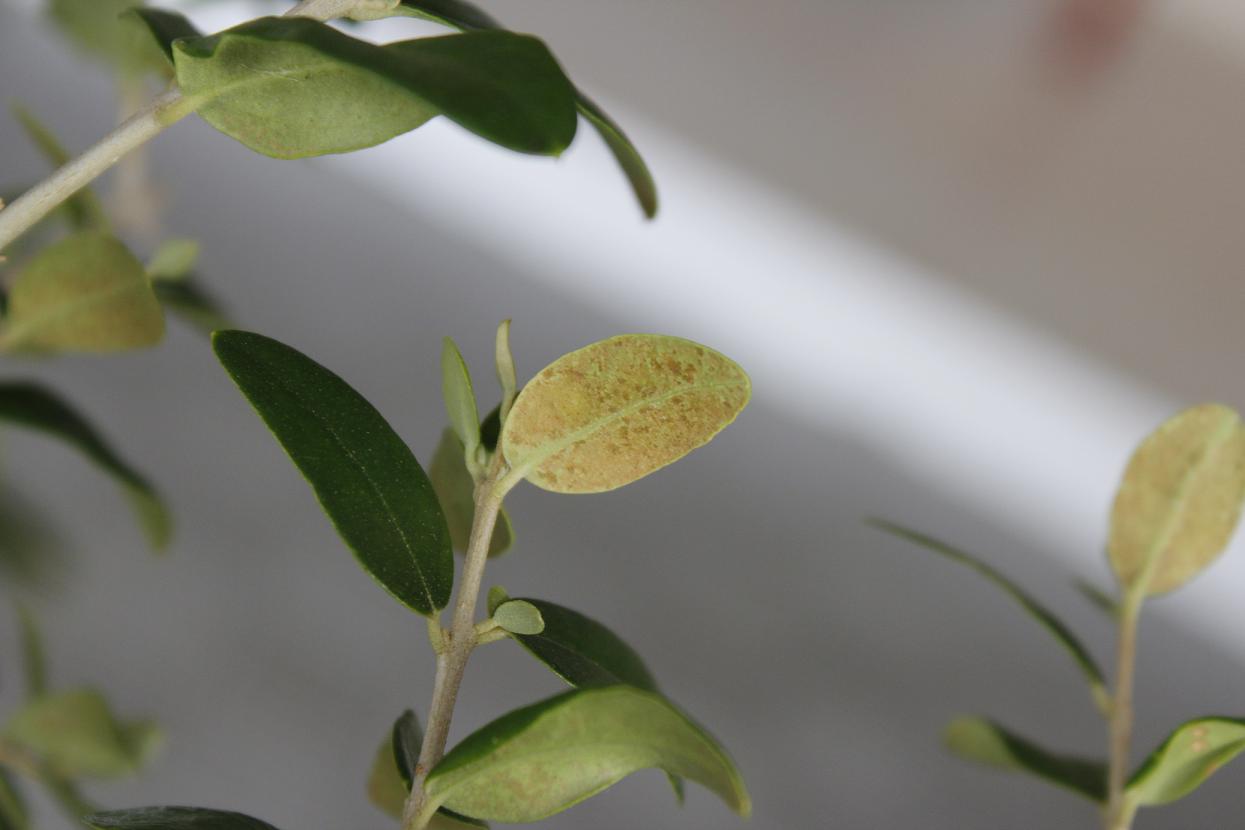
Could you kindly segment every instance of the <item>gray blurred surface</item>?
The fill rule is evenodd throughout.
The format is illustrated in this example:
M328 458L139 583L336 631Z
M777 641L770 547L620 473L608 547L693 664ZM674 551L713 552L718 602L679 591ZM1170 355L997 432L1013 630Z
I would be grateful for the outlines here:
M1106 662L1109 632L1041 551L912 481L850 434L813 431L761 398L717 441L688 460L627 489L599 497L556 497L526 487L512 497L519 547L490 568L487 581L591 611L635 644L671 696L715 731L737 757L754 795L756 828L1010 828L1093 827L1090 808L1044 785L961 766L938 750L938 731L959 711L986 713L1058 747L1094 754L1104 739L1075 669L1038 628L977 578L869 531L863 516L892 515L983 552L1088 633ZM152 562L111 483L53 444L20 435L6 436L6 471L63 522L72 552L68 569L41 601L57 684L103 684L124 713L155 715L170 731L167 752L142 779L91 789L108 806L185 802L247 811L286 829L391 826L364 798L363 781L376 744L398 710L424 706L432 681L422 622L390 601L355 567L294 470L214 362L204 339L177 327L161 349L119 358L5 364L5 377L38 375L77 402L163 487L178 513L178 543L169 558ZM647 329L645 320L571 302L460 238L428 229L436 204L411 213L382 203L319 164L266 161L189 122L156 143L154 164L170 183L169 229L204 241L203 271L242 324L289 342L336 370L373 400L417 451L429 453L443 425L436 360L441 335L454 334L479 378L487 378L492 328L501 317L515 318L514 351L528 372L570 349L617 331ZM1174 626L1161 606L1143 633L1140 747L1149 747L1185 715L1240 712L1242 668ZM4 95L29 101L77 148L96 136L113 115L107 85L27 22L0 8L0 70ZM680 812L657 774L642 774L546 824L554 828L733 827L738 822L700 789ZM455 723L456 737L511 707L560 690L555 679L504 643L477 653ZM692 3L673 9L665 31L647 27L642 51L598 32L585 46L555 41L591 77L695 78L693 62L662 72L663 60L696 24ZM1229 827L1245 805L1234 768L1184 804L1144 816L1139 828ZM0 119L1 177L38 165L8 119ZM1 703L15 701L13 632L5 625ZM627 102L682 126L671 104L643 95ZM782 124L784 89L750 92ZM598 2L591 13L617 33L623 12ZM555 4L533 2L531 29L543 24ZM817 3L789 3L789 13L818 14Z

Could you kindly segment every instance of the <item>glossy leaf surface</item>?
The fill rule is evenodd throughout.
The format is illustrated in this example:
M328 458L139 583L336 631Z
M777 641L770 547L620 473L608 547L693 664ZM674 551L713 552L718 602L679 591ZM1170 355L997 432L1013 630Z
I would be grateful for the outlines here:
M99 812L83 817L83 823L98 830L276 830L273 826L263 821L235 812L202 808L173 806L137 808Z
M544 624L542 632L535 635L519 635L514 638L556 674L573 686L584 688L624 684L650 691L658 690L655 681L639 655L627 644L602 624L574 610L543 600L523 598L539 611Z
M453 749L430 773L425 789L432 802L488 821L531 822L550 816L598 793L632 773L645 768L655 768L699 782L720 796L735 812L745 816L751 812L750 798L731 759L717 742L660 696L625 685L604 688L576 690L510 713L478 730Z
M501 445L510 466L540 488L565 493L594 493L618 488L675 461L705 443L736 418L750 397L750 380L737 364L715 351L686 339L657 335L623 335L601 341L561 357L535 376L519 395L503 427Z
M27 704L17 711L5 726L4 735L43 760L59 775L70 778L83 777L110 778L132 774L136 771L141 760L123 725L114 715L103 697L94 690L82 689L42 697Z
M147 480L116 454L90 424L62 399L37 385L24 382L0 383L0 422L6 422L42 432L61 440L75 448L120 483L133 507L149 543L158 550L167 546L172 530L171 519L162 501Z
M979 559L940 540L891 522L876 519L869 522L874 526L972 569L1008 594L1050 633L1073 658L1090 683L1096 700L1105 696L1105 679L1098 665L1081 642L1066 625L1044 606L1006 577Z
M988 720L962 716L948 726L944 736L948 748L958 756L978 763L1015 771L1024 771L1098 802L1105 801L1106 785L1106 765L1101 762L1054 754Z
M463 447L452 430L447 429L443 433L429 467L428 474L445 515L453 547L457 551L466 552L475 513L474 492L475 484L465 464ZM509 516L504 507L499 511L490 542L489 557L495 557L505 552L513 545L513 530Z
M174 42L178 81L205 121L258 152L285 159L356 150L375 145L416 128L439 113L496 144L521 152L557 155L570 144L576 128L571 85L541 42L533 38L501 32L481 32L438 38L425 38L379 46L347 36L325 24L305 18L260 18L216 35Z
M101 233L83 232L59 241L40 252L24 268L10 289L5 326L0 341L5 349L105 352L142 348L158 343L164 335L163 312L152 290L143 266L117 238Z
M375 408L338 376L294 349L262 335L242 331L216 332L213 344L217 357L307 479L324 510L363 568L397 599L422 614L431 615L448 604L453 582L453 562L448 531L431 484L411 452Z
M1140 806L1155 806L1175 801L1192 792L1221 767L1245 750L1245 720L1216 717L1208 717L1189 721L1181 726L1143 763L1127 786L1126 797Z
M1167 592L1183 585L1211 564L1224 551L1238 522L1245 495L1245 431L1235 410L1216 404L1202 404L1175 415L1144 440L1130 459L1112 509L1108 550L1109 560L1121 585L1127 590L1142 589L1149 595Z

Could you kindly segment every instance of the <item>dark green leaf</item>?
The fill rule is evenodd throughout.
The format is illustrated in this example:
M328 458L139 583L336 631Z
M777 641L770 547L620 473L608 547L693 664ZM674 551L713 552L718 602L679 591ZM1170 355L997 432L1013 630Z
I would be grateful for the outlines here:
M935 538L888 521L874 519L870 523L875 527L918 545L974 570L1008 594L1045 628L1047 629L1073 658L1090 683L1091 691L1096 703L1101 707L1106 703L1107 695L1104 677L1093 658L1072 631L1048 610L1017 585L997 571L977 558Z
M454 549L464 553L467 549L475 512L474 494L475 484L465 464L463 447L451 429L446 429L443 433L429 467L429 476L445 515ZM489 557L495 557L505 552L513 545L513 529L507 511L503 508L499 511L490 542Z
M576 108L599 133L623 170L646 216L650 218L655 217L658 207L658 198L654 180L642 156L615 121L581 91L576 90ZM499 30L503 28L500 23L486 13L472 5L458 0L403 0L398 10L404 15L431 20L463 31L480 30Z
M174 64L173 43L179 39L203 37L202 35L187 18L179 13L166 10L135 7L128 12L144 27L165 56L170 65Z
M377 753L369 780L369 795L374 803L394 818L401 818L406 800L412 785L412 771L418 762L423 736L417 718L413 711L407 710L398 718L393 727L391 740L384 742ZM465 827L488 827L483 823L441 808L428 825L428 830L454 830Z
M413 781L413 772L417 765L423 742L423 733L416 715L412 710L405 710L393 724L391 739L391 750L399 773L408 791Z
M25 382L0 383L0 420L43 432L64 441L77 449L122 485L138 517L141 526L152 546L159 551L167 546L171 533L171 520L163 503L147 480L115 454L94 429L63 400L39 386Z
M721 745L659 695L627 686L575 690L510 713L468 736L439 763L428 776L425 790L431 802L483 819L507 822L535 822L593 796L635 771L654 767L699 782L720 796L736 813L747 817L752 805L739 773Z
M13 778L6 769L0 766L0 830L26 830L29 826L29 817L24 799Z
M33 614L25 604L19 604L17 608L23 667L27 698L32 700L43 696L47 690L47 670L41 635Z
M363 568L397 599L423 615L431 615L448 604L453 582L453 556L446 523L429 480L411 452L374 407L338 376L290 347L262 335L241 331L222 331L212 336L215 354L309 482L330 519Z
M408 41L379 46L349 37L325 24L301 17L258 19L213 36L178 41L173 45L178 79L190 102L211 125L259 152L285 159L368 148L417 127L439 113L496 144L521 152L558 155L570 144L575 132L574 90L545 46L534 38L503 32L484 32Z
M83 817L83 823L98 830L275 830L271 824L240 813L203 808L170 806L137 808L99 812Z
M500 432L501 425L500 414L500 405L493 408L485 417L481 424L481 442L485 449L491 452L495 451Z
M961 757L983 764L1016 771L1025 771L1098 802L1104 801L1106 792L1106 765L1100 762L1054 754L988 720L970 717L961 717L952 722L944 733L948 749Z
M195 277L189 276L175 282L161 281L154 284L155 296L166 308L205 335L209 335L214 331L231 327L231 323L216 300L199 282Z
M1245 720L1219 717L1204 717L1184 723L1142 764L1127 786L1126 798L1139 806L1161 805L1177 800L1192 792L1221 767L1245 750Z
M1093 605L1109 617L1113 619L1117 618L1119 613L1119 606L1117 600L1087 580L1077 579L1073 583L1077 591Z
M28 136L53 169L58 169L70 161L71 157L51 131L23 106L14 103L10 108ZM89 228L106 229L109 223L103 207L95 193L88 187L84 187L64 202L63 209L72 227L80 230Z
M522 598L538 610L544 622L544 630L538 635L515 635L516 640L561 678L575 687L596 687L624 684L650 691L658 690L655 681L640 657L634 650L603 625L578 612L550 602L531 598Z

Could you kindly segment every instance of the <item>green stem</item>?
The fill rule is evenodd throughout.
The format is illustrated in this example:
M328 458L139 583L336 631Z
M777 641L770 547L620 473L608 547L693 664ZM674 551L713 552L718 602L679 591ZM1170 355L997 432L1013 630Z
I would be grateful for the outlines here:
M1130 830L1134 809L1125 795L1134 718L1133 698L1138 634L1138 622L1145 591L1134 588L1125 597L1120 609L1115 688L1111 703L1109 723L1109 759L1105 821L1105 830Z

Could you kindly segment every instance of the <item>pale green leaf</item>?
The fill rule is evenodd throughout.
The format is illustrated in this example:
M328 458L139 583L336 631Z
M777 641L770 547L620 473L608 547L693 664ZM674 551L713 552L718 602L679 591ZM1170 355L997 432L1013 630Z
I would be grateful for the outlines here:
M961 717L953 721L943 735L948 747L954 754L971 761L1008 770L1027 772L1097 802L1105 801L1106 790L1106 765L1101 762L1054 754L988 720L972 717Z
M400 819L412 784L412 771L417 763L423 736L415 714L408 709L395 722L390 739L383 742L374 759L368 785L369 796L373 803L394 818ZM487 824L453 813L442 808L434 816L427 830L461 830L465 828L487 827Z
M1140 806L1156 806L1177 800L1192 792L1221 767L1245 750L1245 720L1219 717L1206 717L1190 721L1180 726L1140 767L1127 786L1126 798Z
M50 129L40 121L24 106L12 104L11 109L28 136L54 171L68 163L72 158ZM102 230L107 228L109 223L101 202L90 187L84 187L64 201L62 208L71 226L79 230L91 228Z
M158 551L167 547L172 531L171 519L158 494L146 479L112 450L95 429L67 403L52 393L35 384L23 382L0 383L0 420L45 433L69 444L114 478L122 487L150 544Z
M510 600L501 604L492 615L492 619L499 627L512 634L525 635L538 635L544 630L544 621L538 608L531 603L521 600Z
M388 815L396 820L401 818L409 790L399 773L395 761L391 739L385 738L377 748L367 781L367 790L370 801Z
M164 73L167 65L150 35L128 15L124 14L128 9L142 5L142 0L49 0L48 9L52 19L75 46L93 56L103 60L124 75L136 75L149 72Z
M277 830L273 826L263 821L235 812L192 807L145 807L93 813L82 818L83 823L97 830Z
M324 510L359 563L389 594L419 613L429 617L448 604L453 582L453 557L448 530L431 484L415 457L379 412L344 380L296 350L262 335L241 331L221 331L212 336L217 357L311 485Z
M501 388L502 398L498 410L499 423L504 421L517 395L517 384L516 369L510 345L510 334L511 320L505 320L498 326L495 342L495 364L498 381Z
M0 345L5 349L105 352L142 348L158 343L164 335L164 316L142 265L118 239L99 232L82 232L47 247L25 266L10 290L4 329L0 336Z
M1108 557L1121 586L1127 591L1140 591L1147 595L1165 593L1181 586L1208 567L1225 549L1237 524L1245 497L1245 430L1236 411L1219 404L1201 404L1170 418L1140 444L1127 466L1112 509L1108 550Z
M516 823L537 821L591 797L639 769L655 768L696 781L719 795L732 810L746 817L752 805L739 773L721 745L659 695L622 685L604 688L576 690L512 712L478 730L453 749L430 773L425 788L431 802L481 819Z
M465 458L475 458L476 451L480 444L479 415L468 367L452 338L444 337L441 358L442 392L449 423L464 448Z
M463 446L452 430L445 429L428 468L428 474L446 519L453 547L457 551L463 552L467 549L475 511L474 495L475 483L465 464ZM513 545L513 528L506 509L502 508L499 512L490 542L489 557L495 557L505 552Z
M110 778L132 774L137 770L139 759L119 722L102 696L96 690L80 689L39 698L28 703L15 713L4 728L5 736L42 759L56 774L69 778L83 777Z
M192 239L179 238L165 241L156 250L146 265L146 272L152 280L182 280L190 273L197 261L200 249L199 243Z
M675 461L705 443L735 419L750 398L750 379L737 364L715 351L694 342L670 336L632 334L609 338L563 356L537 374L521 391L503 427L500 446L513 470L543 489L567 493L603 492L625 485Z

